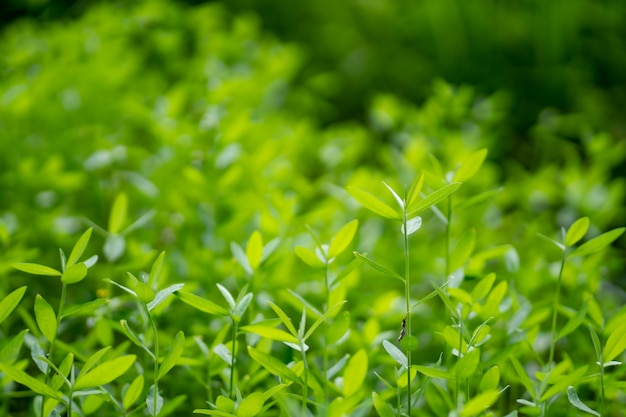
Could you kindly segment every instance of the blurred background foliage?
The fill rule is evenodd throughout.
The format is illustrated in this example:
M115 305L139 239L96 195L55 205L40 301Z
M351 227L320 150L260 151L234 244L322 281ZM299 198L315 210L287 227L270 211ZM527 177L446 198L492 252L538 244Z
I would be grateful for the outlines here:
M438 188L443 175L475 150L490 149L482 170L454 195L453 244L467 229L475 228L478 241L467 279L494 271L528 300L545 300L546 289L552 288L560 254L536 233L554 237L578 217L589 216L593 225L589 236L626 224L624 162L626 155L626 127L620 110L626 106L626 4L622 1L530 1L511 4L491 0L299 2L234 0L227 2L92 2L8 0L1 5L0 64L0 275L0 295L26 283L31 291L58 296L48 283L11 270L10 265L18 260L58 266L58 247L69 249L82 229L95 224L101 228L91 250L101 258L80 291L67 295L81 301L108 294L102 277L122 277L125 271L147 270L160 249L168 251L169 282L184 282L215 295L215 281L239 289L250 279L232 257L230 242L244 245L252 232L259 229L265 242L279 237L280 247L261 269L258 305L289 287L321 303L320 271L310 271L293 254L294 244L312 245L307 224L326 241L346 222L358 216L362 223L354 247L401 271L399 227L365 213L344 189L351 184L391 200L381 181L403 190L421 169L428 170L427 190ZM568 305L579 306L585 291L601 295L607 312L621 306L625 300L624 237L611 250L586 258L565 272ZM353 322L395 331L401 318L401 290L382 282L373 270L361 269L344 282ZM417 295L431 290L430 281L444 282L444 225L429 211L422 230L411 239ZM117 251L102 248L113 232L107 223L114 200L123 194L128 198L125 228L141 217L141 225L125 235ZM442 327L436 308L420 311L419 327L427 360L435 360L443 345L431 336ZM355 346L372 344L376 334L353 334ZM106 334L85 340L88 349L112 341ZM494 191L483 201L463 206L472 196ZM186 326L173 318L163 326Z

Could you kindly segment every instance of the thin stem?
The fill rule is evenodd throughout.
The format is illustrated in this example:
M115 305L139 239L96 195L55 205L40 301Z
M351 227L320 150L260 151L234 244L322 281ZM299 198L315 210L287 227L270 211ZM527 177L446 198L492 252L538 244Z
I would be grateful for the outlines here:
M233 317L232 322L232 337L231 358L230 373L229 394L229 398L233 400L234 380L234 369L235 363L236 341L238 329L238 325L235 319Z
M605 392L604 375L605 375L603 359L603 355L604 354L600 353L600 359L599 357L600 367L600 378L601 386L600 407L600 417L604 416L605 398Z
M67 285L63 282L61 296L59 304L58 312L56 316L57 327L57 334L62 320L63 309L66 299ZM57 336L55 333L53 340L50 343L50 345L47 356L48 360L52 361L52 357ZM45 383L47 386L49 381L50 375L50 366L47 366L45 376ZM45 399L46 398L42 399L41 412L41 417L46 417L44 416L45 408ZM67 417L71 417L69 413ZM70 409L71 411L71 404Z
M562 257L558 276L557 285L553 306L552 322L551 337L551 341L548 364L548 369L552 370L554 366L553 363L555 350L556 340L556 334L557 314L559 302L561 286L562 276L565 264L566 258L566 254L564 250Z
M328 402L328 385L327 381L328 367L328 350L326 338L327 338L327 324L326 319L323 324L323 338L322 342L323 344L322 349L323 361L323 365L324 397L326 402ZM330 297L329 274L329 263L327 259L325 266L325 274L324 278L325 286L326 304L325 308L323 312L325 314L330 307Z
M447 199L446 231L445 248L445 279L447 280L449 276L452 271L450 271L450 249L451 231L452 209L452 198L450 194Z
M145 306L149 321L151 325L154 336L155 355L154 366L153 373L154 371L154 378L153 407L153 416L156 417L158 413L157 412L157 402L159 394L158 383L159 361L159 344L157 328L155 323L148 309L148 307L144 305Z
M411 339L411 315L410 292L410 274L409 251L407 216L406 208L405 206L403 211L404 233L404 247L405 269L404 278L405 276L405 290L406 312L406 333L410 341ZM411 397L411 354L410 343L406 350L408 364L407 375L407 406L408 414L410 417L412 404Z
M308 378L309 368L305 350L304 341L300 339L300 346L303 360L304 370L303 392L302 403L302 407L301 416L306 417L307 413L307 408L308 386Z

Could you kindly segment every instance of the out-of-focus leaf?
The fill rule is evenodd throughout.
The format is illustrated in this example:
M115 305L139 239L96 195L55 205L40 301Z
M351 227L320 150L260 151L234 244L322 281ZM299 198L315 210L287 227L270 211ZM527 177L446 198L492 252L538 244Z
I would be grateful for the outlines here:
M402 215L398 210L394 209L371 194L355 187L347 187L348 191L361 205L379 215L386 218L396 220L402 220Z
M603 249L609 245L623 234L626 229L626 227L621 227L604 233L586 242L574 250L569 256L583 256L599 251Z
M29 273L34 275L53 276L61 276L62 273L52 268L43 265L32 263L16 263L12 265L15 269L17 269L23 272Z
M436 204L456 191L462 184L458 182L454 182L446 185L440 188L427 196L423 199L416 202L413 206L407 207L407 216L412 217L416 214L425 209Z
M1 324L18 305L22 298L27 288L26 286L22 286L5 296L0 302L0 322Z
M588 217L582 217L574 222L567 231L565 239L565 243L567 246L571 246L575 244L584 237L589 227L590 222Z
M125 193L121 193L116 196L112 207L109 218L108 227L108 232L111 234L116 234L121 231L126 220L128 201L127 195Z
M358 220L353 220L342 227L332 239L330 245L328 252L328 257L332 259L342 253L347 247L353 239L358 227Z

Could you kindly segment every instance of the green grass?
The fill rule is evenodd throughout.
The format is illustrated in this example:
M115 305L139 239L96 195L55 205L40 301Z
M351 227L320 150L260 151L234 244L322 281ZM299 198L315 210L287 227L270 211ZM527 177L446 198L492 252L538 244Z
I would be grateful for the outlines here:
M306 57L297 45L287 45L263 34L252 16L231 16L218 6L183 7L164 3L138 3L132 6L99 5L77 21L48 25L20 22L2 32L0 92L0 414L13 417L186 415L245 416L540 416L619 415L626 404L624 354L626 343L623 272L626 187L618 172L626 154L625 141L572 124L569 118L545 113L524 141L509 141L507 125L512 119L499 95L481 96L469 87L433 82L429 98L418 105L385 93L371 99L368 118L324 127L307 109L329 105L321 92L305 81Z

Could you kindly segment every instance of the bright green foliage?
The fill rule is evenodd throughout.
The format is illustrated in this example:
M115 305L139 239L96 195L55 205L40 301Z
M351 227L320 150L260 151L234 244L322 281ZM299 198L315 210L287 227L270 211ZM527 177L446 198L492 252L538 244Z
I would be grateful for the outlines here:
M23 286L13 291L4 297L0 302L0 323L2 323L17 306L21 300L25 292L27 287Z
M81 372L77 378L74 387L77 390L96 387L107 384L118 378L128 370L132 366L136 359L136 355L125 355L112 360L105 362L86 372Z
M35 318L40 331L49 342L52 342L56 337L58 322L54 311L45 299L39 295L36 296L34 308Z

